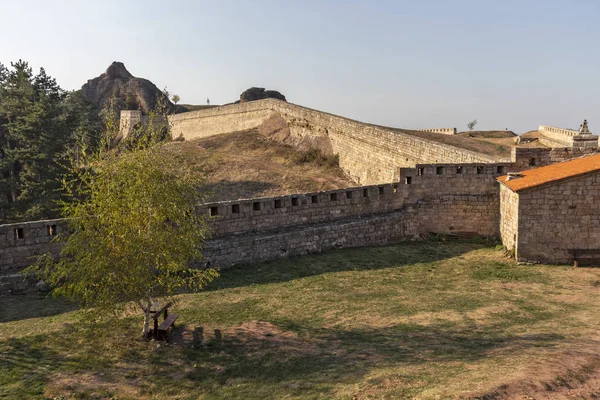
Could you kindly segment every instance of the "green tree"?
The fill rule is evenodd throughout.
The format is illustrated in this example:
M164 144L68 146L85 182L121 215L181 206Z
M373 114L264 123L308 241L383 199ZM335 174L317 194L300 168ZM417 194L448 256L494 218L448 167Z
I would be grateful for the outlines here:
M177 104L180 100L180 96L176 94L173 94L172 96L172 100L174 104Z
M157 96L155 108L147 112L147 122L138 125L130 134L125 143L126 148L131 149L140 149L147 148L155 144L167 141L171 139L170 128L168 117L172 111L169 101L169 94L165 89L162 96ZM106 118L107 124L108 127L108 118Z
M0 66L0 169L1 173L0 192L0 221L14 221L54 216L53 201L59 198L60 176L64 166L60 161L66 149L75 139L73 132L81 123L82 114L76 109L75 104L80 105L79 100L60 88L55 79L46 74L43 68L35 76L27 63L20 60L12 64L10 69Z
M55 294L64 296L84 306L93 306L105 309L118 310L128 302L142 301L146 308L143 334L148 335L149 312L154 298L174 295L184 288L198 291L217 276L215 269L198 269L190 267L190 262L202 259L201 244L207 237L208 230L205 218L198 208L204 199L197 189L199 182L189 174L175 172L179 169L165 162L156 147L131 152L103 152L81 168L75 167L70 178L64 180L65 189L71 196L71 201L64 203L64 215L68 220L70 233L64 240L60 260L56 262L44 256L30 270L55 288Z
M135 97L132 93L127 93L125 97L125 102L124 106L126 110L136 110L138 109L138 105L137 101Z
M469 130L472 131L477 123L477 121L475 118L474 120L468 123L467 125Z

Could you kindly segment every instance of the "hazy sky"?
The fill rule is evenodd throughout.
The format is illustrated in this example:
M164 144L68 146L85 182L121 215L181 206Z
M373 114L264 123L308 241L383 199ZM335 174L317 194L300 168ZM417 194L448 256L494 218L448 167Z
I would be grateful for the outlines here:
M0 0L0 62L7 64L20 58L28 61L36 69L42 66L66 89L77 89L88 79L101 75L112 61L122 61L133 75L150 79L159 87L181 95L181 103L204 104L208 96L213 104L232 102L249 86L260 86L281 91L291 102L368 122L407 128L456 127L465 131L467 122L476 118L480 129L510 129L520 132L536 129L539 124L576 128L587 117L591 130L600 133L600 1L457 0L431 1L285 1L240 0L180 1L54 1Z

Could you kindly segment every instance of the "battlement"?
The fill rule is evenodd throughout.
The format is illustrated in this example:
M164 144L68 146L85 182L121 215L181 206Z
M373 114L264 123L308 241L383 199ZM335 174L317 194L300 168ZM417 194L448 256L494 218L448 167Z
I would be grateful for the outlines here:
M418 129L417 131L425 132L440 133L440 134L453 135L457 134L457 128L433 128L431 129Z
M596 148L598 147L598 136L591 134L587 125L587 121L586 119L580 127L579 131L570 129L566 129L543 125L539 125L539 131L542 135L540 142L545 145L552 148L571 147Z

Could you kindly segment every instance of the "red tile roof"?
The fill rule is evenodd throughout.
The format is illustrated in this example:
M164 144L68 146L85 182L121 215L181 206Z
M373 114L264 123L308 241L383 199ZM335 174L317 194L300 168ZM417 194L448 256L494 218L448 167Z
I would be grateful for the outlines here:
M594 171L600 171L600 154L597 154L550 165L543 167L518 172L522 177L507 180L508 175L498 177L497 180L516 192L526 189L549 183L584 174Z

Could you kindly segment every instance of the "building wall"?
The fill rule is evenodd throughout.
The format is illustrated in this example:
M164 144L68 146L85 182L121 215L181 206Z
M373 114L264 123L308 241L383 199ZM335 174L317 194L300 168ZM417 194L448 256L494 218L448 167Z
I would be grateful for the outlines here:
M519 199L519 195L504 185L498 183L500 189L499 192L499 203L500 220L499 225L500 233L500 237L504 246L511 251L517 252L518 234Z
M596 172L585 176L568 179L551 184L519 192L518 237L517 259L557 263L569 263L572 259L569 253L569 249L595 249L600 248L600 209L597 205L600 201L600 173Z

